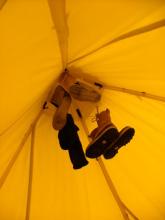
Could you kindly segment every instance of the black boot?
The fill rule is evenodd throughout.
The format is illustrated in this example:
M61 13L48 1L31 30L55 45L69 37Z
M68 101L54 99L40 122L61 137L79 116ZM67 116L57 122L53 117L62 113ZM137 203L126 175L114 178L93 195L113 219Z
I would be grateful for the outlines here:
M118 152L119 149L123 146L129 143L133 137L135 132L134 128L132 128L128 126L126 127L124 127L119 133L119 135L117 139L110 145L109 146L104 153L104 155L103 153L105 159L110 159L114 157Z

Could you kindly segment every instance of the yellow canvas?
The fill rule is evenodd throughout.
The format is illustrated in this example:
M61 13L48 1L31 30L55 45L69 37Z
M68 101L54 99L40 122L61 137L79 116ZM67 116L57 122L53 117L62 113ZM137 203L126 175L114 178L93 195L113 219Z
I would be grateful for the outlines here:
M164 173L165 161L165 129L164 125L165 105L165 6L165 0L77 0L0 0L0 157L0 220L77 220L115 220L128 219L151 220L165 220L165 177ZM126 146L111 160L105 160L102 156L99 160L88 159L89 165L79 170L73 170L67 153L59 148L58 133L52 127L53 108L43 110L43 105L48 99L60 75L66 67L71 74L90 83L96 82L102 84L102 99L97 105L86 102L79 102L74 100L70 110L80 130L79 135L85 152L85 150L89 142L81 120L77 115L76 108L81 110L85 124L89 132L97 125L90 120L95 115L97 107L100 111L110 107L113 121L117 126L119 130L128 125L135 128L135 135L132 141Z

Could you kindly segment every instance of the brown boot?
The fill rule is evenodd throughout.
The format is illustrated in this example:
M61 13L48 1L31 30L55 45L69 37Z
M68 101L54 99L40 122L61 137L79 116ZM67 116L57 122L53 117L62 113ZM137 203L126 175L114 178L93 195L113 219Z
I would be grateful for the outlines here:
M111 125L115 126L114 125L114 123L113 125L111 119L110 115L110 111L111 110L107 109L106 110L96 114L96 119L98 127L98 133L99 133L107 127ZM98 135L96 132L96 136Z
M135 133L135 132L134 128L127 126L120 131L114 140L115 141L110 141L106 146L105 148L104 146L101 148L106 150L103 153L105 159L110 159L114 157L118 152L119 149L129 143L133 137ZM93 130L89 136L90 138L91 136L92 140L96 140L107 131L103 129L106 129L108 125L112 125L114 126L111 121L110 114L109 110L107 108L106 110L98 114L96 114L96 116L98 127ZM90 145L93 143L90 143L89 147L87 154L88 153L89 155L91 150L92 154L88 156L92 158L91 156L95 149L89 149L93 147L90 147ZM101 144L100 145L101 147Z
M71 97L68 92L66 92L64 88L58 85L53 95L51 102L53 104L57 107L57 109L54 115L52 124L54 129L56 130L60 130L65 126L66 122L67 113L68 113L70 105L71 105Z
M95 158L101 156L101 154L103 154L108 146L112 144L117 138L119 134L119 133L117 129L112 122L110 116L110 111L107 109L98 114L96 114L96 118L98 126L98 127L93 130L89 136L93 139L92 140L90 144L89 144L86 150L86 156L90 158Z

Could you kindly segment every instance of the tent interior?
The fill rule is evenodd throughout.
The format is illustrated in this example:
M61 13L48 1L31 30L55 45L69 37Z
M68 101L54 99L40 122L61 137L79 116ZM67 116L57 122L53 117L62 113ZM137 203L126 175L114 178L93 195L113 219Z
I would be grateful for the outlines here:
M0 112L0 220L55 220L77 219L82 220L118 220L122 219L165 220L165 176L164 172L165 162L165 128L164 124L165 104L165 0L114 0L21 0L0 0L0 101L1 105ZM135 128L135 135L132 141L120 150L118 154L112 159L107 160L102 157L98 160L86 158L90 164L78 170L73 169L66 151L60 149L58 139L58 132L52 128L53 108L43 109L43 104L47 100L59 77L66 67L73 76L91 83L100 83L104 86L101 90L102 97L100 102L96 104L74 100L70 110L79 129L79 136L85 151L89 141L82 122L76 113L76 108L80 109L89 132L97 126L91 119L96 113L96 107L101 111L106 108L110 108L112 118L119 130L128 125ZM111 188L108 183L108 177L113 183ZM115 187L117 198L114 194L113 187ZM103 166L107 176L103 172Z

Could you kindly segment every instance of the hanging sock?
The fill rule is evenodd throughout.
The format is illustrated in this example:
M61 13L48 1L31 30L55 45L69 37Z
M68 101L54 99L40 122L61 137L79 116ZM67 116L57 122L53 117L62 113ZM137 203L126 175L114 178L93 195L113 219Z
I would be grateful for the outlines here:
M86 159L79 137L77 133L79 130L79 129L75 124L71 114L67 114L67 121L65 125L58 133L59 142L62 149L70 151L69 152L69 156L74 169L79 169L88 164L88 162Z
M65 90L62 86L57 86L53 95L52 100L51 98L51 103L55 105L57 108L55 113L53 117L53 121L52 123L53 127L55 130L59 130L63 128L66 123L66 120L67 114L69 110L71 103L71 98L70 94L66 91Z

